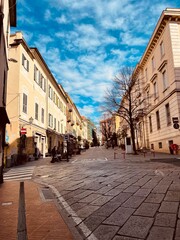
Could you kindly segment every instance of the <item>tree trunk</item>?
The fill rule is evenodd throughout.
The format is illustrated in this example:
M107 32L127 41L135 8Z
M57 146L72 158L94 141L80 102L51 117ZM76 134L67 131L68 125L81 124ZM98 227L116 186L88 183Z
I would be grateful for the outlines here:
M137 154L136 146L135 141L135 135L134 126L132 123L130 127L131 133L132 143L134 154Z

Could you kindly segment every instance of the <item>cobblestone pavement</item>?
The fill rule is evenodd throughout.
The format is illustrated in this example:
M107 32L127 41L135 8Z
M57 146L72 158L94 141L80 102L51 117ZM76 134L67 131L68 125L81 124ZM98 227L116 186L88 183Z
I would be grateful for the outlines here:
M82 239L95 240L136 240L140 239L157 240L180 240L180 212L179 208L180 194L180 159L174 157L168 154L151 156L151 154L134 156L131 155L125 156L118 150L106 149L102 147L97 147L88 150L79 155L73 157L69 162L63 161L59 163L50 164L50 160L41 160L36 168L33 179L39 183L44 184L52 190L56 197L62 212L65 213L69 220L81 235ZM150 158L153 158L151 162Z

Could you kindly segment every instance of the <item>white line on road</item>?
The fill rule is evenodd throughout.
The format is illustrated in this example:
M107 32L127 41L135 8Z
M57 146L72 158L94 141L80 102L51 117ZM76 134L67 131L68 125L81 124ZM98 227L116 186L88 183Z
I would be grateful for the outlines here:
M85 224L83 223L81 218L78 217L78 216L65 200L54 186L50 185L48 185L52 190L54 194L55 194L58 199L58 200L64 207L68 213L72 218L75 223L76 223L83 233L85 237L88 237L90 235L93 240L98 240Z

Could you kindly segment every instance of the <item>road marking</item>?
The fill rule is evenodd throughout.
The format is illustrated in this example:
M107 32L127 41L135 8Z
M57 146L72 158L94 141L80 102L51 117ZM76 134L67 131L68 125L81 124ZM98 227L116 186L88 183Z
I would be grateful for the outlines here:
M88 227L83 223L81 218L78 217L78 216L65 200L54 186L50 185L47 186L51 188L53 192L56 196L58 200L63 206L71 217L76 224L80 226L77 226L80 228L83 233L85 237L92 236L90 237L94 240L98 240L92 232L93 231L90 231Z
M23 167L13 168L8 171L5 173L4 173L3 177L4 181L13 181L30 180L32 177L35 166L30 166L32 167Z

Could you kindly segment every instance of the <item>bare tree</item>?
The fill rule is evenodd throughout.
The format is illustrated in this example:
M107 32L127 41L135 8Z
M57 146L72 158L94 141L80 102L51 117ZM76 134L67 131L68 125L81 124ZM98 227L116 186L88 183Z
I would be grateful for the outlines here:
M106 140L104 141L108 141L109 137L110 139L112 135L112 129L111 118L110 118L100 121L100 130L104 139Z
M107 91L105 99L105 110L110 112L111 114L115 114L119 116L123 119L125 120L129 127L132 140L132 143L134 154L137 154L136 146L135 141L135 121L138 115L138 110L142 104L142 103L146 100L142 98L141 93L139 80L133 72L133 69L130 67L123 67L119 73L113 80L111 89L107 90Z

